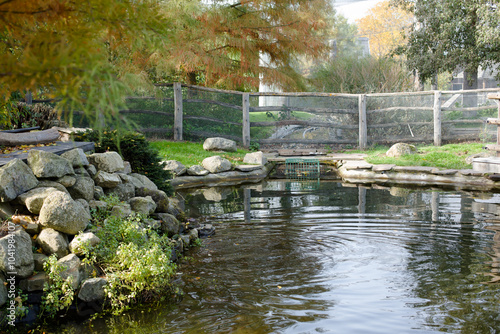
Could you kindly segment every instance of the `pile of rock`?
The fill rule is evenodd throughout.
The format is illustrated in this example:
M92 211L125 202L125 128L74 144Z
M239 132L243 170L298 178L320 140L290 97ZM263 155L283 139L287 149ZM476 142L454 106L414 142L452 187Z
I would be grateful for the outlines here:
M177 218L183 214L176 201L170 198L145 176L131 172L130 163L126 163L117 152L95 153L88 156L80 149L75 149L59 155L38 150L29 151L27 164L17 158L0 168L0 214L5 221L0 240L0 273L0 306L7 302L6 279L15 278L16 284L25 292L41 291L47 279L43 270L43 263L51 254L55 254L59 260L66 268L61 274L64 278L71 276L74 290L79 289L78 296L81 301L90 302L104 298L103 287L106 283L106 277L90 278L88 271L81 263L81 244L86 243L94 245L100 242L98 237L86 229L91 219L90 208L106 207L106 203L99 200L106 194L114 193L123 203L113 208L113 215L124 216L137 212L152 215L151 224L170 236L181 234L179 242L181 248L198 237L198 231L194 229L187 231ZM43 253L33 252L33 249L41 249Z
M266 176L269 170L265 169L264 173L259 173L258 170L263 169L267 162L266 158L262 152L247 153L243 161L244 164L234 166L230 161L218 155L211 156L203 160L201 165L194 165L188 168L178 161L174 160L165 160L165 169L170 170L177 179L172 183L175 187L184 182L178 179L180 177L187 177L191 176L206 177L198 179L203 183L210 184L213 179L209 174L219 174L219 180L226 178L234 178L234 174L222 174L233 170L237 172L246 173L255 172L248 176L250 181L254 182ZM204 150L215 152L233 152L237 151L236 142L224 138L217 137L206 139L203 145ZM244 176L240 179L245 180ZM208 182L203 181L205 178Z

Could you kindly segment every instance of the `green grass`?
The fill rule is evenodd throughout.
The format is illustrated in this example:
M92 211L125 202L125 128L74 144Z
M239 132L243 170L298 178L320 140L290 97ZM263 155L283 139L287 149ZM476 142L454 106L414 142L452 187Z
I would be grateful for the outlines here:
M438 147L434 146L423 146L416 145L418 152L417 154L407 155L397 158L386 157L385 154L389 148L380 146L364 151L348 151L354 153L365 153L369 156L365 160L370 163L375 164L395 164L399 166L423 166L436 167L444 169L472 169L471 165L466 163L465 160L468 156L479 153L484 152L485 143L461 143L459 144L449 144Z
M279 112L278 111L274 111L270 113L275 116L275 118L269 117L266 112L251 112L250 115L250 121L253 122L273 122L277 120L279 116ZM290 119L295 119L306 120L311 118L315 116L313 114L301 111L292 111L292 118Z
M153 148L158 149L160 156L166 160L176 160L188 167L195 165L201 165L202 160L208 157L218 155L227 159L234 164L241 164L246 153L250 153L248 150L238 149L237 152L226 152L222 153L218 152L210 152L203 150L203 143L185 142L159 141L153 141L149 143Z

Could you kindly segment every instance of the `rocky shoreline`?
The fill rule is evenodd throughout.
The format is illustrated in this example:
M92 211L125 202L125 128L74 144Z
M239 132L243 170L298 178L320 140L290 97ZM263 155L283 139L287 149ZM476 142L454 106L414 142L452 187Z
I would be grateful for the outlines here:
M96 305L101 305L105 297L104 288L108 280L99 268L86 265L83 261L83 248L96 245L100 242L99 238L88 229L91 224L91 211L108 206L101 199L108 194L118 197L121 202L111 208L113 216L126 217L133 213L151 216L147 222L149 226L137 227L145 229L153 228L161 233L171 237L177 252L172 252L171 261L175 260L178 252L191 245L199 237L199 230L206 235L211 233L211 226L187 222L175 198L170 198L145 176L131 171L128 163L116 152L96 153L86 156L82 149L74 149L59 156L53 153L33 149L28 152L27 164L16 158L0 168L0 214L4 223L1 230L0 249L0 297L2 325L14 325L21 321L33 321L36 317L42 292L50 280L42 266L54 254L58 264L65 268L60 274L63 279L71 278L71 287L77 297L79 311L84 312L85 306L96 310ZM28 295L28 305L22 301L18 293L19 288Z

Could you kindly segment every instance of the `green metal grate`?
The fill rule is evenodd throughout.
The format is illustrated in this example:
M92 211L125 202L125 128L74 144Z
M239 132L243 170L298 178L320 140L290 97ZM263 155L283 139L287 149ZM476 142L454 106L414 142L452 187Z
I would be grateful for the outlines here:
M295 158L291 159L285 159L285 174L287 178L295 180L309 180L318 179L320 176L320 167L319 160L315 159L300 159Z

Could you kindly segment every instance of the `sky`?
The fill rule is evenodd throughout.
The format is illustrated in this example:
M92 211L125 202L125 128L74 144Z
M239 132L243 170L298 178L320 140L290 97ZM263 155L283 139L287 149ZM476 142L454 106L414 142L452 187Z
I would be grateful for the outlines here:
M367 13L367 11L374 7L378 3L383 1L381 0L334 0L334 5L338 12L347 18L350 23L355 23L356 20L364 17Z

